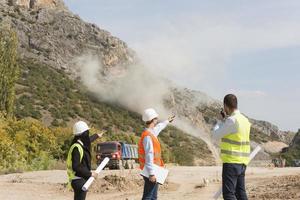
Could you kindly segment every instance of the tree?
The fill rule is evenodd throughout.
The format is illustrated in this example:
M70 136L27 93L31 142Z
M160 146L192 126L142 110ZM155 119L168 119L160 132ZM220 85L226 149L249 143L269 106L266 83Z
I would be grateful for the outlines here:
M16 32L10 28L6 27L0 27L0 110L6 113L6 117L12 117L14 112L15 92L15 85L17 80L19 76L19 67L17 61L17 48L18 44Z

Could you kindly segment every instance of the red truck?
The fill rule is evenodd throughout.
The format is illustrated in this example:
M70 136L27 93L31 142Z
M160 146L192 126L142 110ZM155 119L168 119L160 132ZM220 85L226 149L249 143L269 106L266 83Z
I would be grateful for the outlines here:
M129 169L129 168L133 169L136 163L138 163L138 149L137 145L131 144L126 144L125 142L111 141L112 142L108 142L98 143L96 147L96 153L97 165L99 165L105 157L111 158L107 166L110 169Z

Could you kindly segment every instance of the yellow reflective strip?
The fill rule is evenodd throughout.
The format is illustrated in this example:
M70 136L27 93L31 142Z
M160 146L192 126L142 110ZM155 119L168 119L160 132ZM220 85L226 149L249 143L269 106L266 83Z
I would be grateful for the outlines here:
M236 145L250 145L250 142L246 141L241 141L243 142L236 141L226 138L222 138L221 142L222 140L222 142Z
M250 155L250 153L238 152L226 150L221 150L221 153L224 154L235 156L242 157L249 157Z

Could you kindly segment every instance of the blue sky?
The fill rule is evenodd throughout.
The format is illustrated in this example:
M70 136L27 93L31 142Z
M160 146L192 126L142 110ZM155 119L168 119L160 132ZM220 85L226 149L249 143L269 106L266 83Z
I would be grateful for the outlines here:
M134 49L145 64L154 71L184 86L194 89L203 91L212 96L221 100L226 93L233 92L238 95L240 102L240 109L249 116L273 122L282 129L296 131L300 126L300 84L299 80L300 66L300 1L294 0L256 0L250 1L242 0L238 1L234 0L218 1L190 0L181 1L175 0L132 0L128 1L120 0L66 0L65 2L70 9L86 21L97 24L101 28L105 29L126 42Z

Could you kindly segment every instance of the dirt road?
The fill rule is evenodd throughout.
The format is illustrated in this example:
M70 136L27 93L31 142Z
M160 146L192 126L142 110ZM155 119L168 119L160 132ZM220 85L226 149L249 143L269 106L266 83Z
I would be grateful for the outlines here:
M55 171L44 171L5 175L0 176L0 199L17 200L39 200L52 199L59 200L72 199L72 192L68 191L65 186L66 178L66 172L59 170ZM221 179L221 167L170 167L170 174L168 184L160 188L159 200L197 200L201 199L206 200L212 199L213 193L219 188ZM247 189L249 193L249 199L257 200L260 199L300 199L300 168L278 168L274 169L264 168L249 168L247 171ZM120 200L138 200L141 196L143 182L138 174L138 170L127 170L123 171L105 171L98 179L89 192L87 199L94 200L109 200L113 199Z

